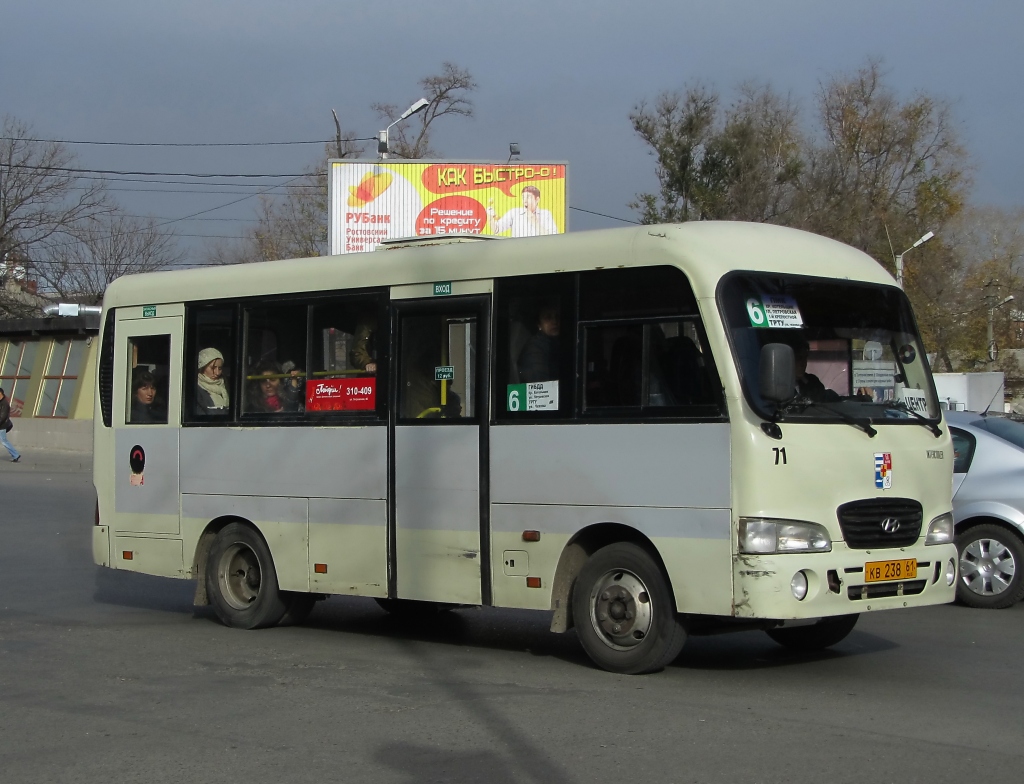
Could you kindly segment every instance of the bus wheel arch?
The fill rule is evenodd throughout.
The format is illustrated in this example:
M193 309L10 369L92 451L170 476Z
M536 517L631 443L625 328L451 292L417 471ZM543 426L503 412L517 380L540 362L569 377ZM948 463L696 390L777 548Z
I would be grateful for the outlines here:
M575 626L572 609L572 589L585 563L594 553L611 544L622 542L632 543L644 549L656 562L668 584L674 606L676 606L674 591L662 558L654 544L646 535L634 528L620 523L605 522L593 524L577 532L569 541L561 553L552 583L551 608L554 612L550 628L553 633L564 633Z

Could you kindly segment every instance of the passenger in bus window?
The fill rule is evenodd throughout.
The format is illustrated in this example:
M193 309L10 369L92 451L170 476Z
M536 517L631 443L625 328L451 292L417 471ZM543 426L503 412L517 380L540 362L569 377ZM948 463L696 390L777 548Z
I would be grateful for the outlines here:
M545 304L541 309L538 316L537 331L528 339L519 356L518 365L521 382L535 382L557 380L559 376L559 351L560 317L558 304Z
M132 396L129 423L134 424L165 424L167 420L166 412L158 398L155 379L152 373L144 369L137 369L134 375L132 386Z
M304 408L305 398L305 391L304 386L305 374L302 369L297 367L295 362L289 360L282 363L282 372L288 376L281 380L279 393L282 399L284 410L293 411L299 411Z
M288 413L296 410L281 392L283 374L281 367L274 362L267 361L257 366L254 373L258 378L250 378L248 390L248 406L247 411L251 413Z
M375 356L374 338L377 326L376 320L371 317L360 322L357 326L354 335L354 344L349 353L349 359L351 366L367 373L376 373L377 367Z
M200 350L198 358L198 383L196 397L197 411L202 414L222 414L227 413L229 404L229 394L223 378L224 358L221 352L215 348L210 347Z

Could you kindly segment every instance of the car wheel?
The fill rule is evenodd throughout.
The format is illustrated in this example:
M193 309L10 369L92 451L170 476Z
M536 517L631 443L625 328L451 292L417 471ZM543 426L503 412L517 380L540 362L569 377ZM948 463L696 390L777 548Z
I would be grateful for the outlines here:
M782 646L796 650L807 651L823 650L837 644L850 634L858 621L859 614L825 618L811 625L769 629L765 631L771 639Z
M572 605L574 624L585 651L597 665L609 671L626 674L641 674L660 670L676 658L686 641L686 630L676 611L667 579L654 558L645 549L630 543L616 543L600 549L585 562L572 590Z
M1014 605L1024 597L1024 543L1021 538L1004 528L991 524L983 524L967 529L957 536L956 542L959 555L959 578L957 586L957 599L968 606L989 609L1002 609Z
M218 533L211 547L207 563L206 576L207 595L219 619L227 626L246 629L264 628L275 625L282 619L288 609L286 598L279 589L275 570L269 549L260 534L248 526L238 523L230 523Z

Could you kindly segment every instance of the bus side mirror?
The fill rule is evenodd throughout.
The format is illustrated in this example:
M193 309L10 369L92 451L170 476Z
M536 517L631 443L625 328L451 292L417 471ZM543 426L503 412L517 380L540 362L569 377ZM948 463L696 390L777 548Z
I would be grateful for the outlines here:
M779 403L792 399L795 395L796 379L795 374L795 358L793 348L787 344L779 343L770 343L761 347L759 377L759 387L760 395L764 400Z

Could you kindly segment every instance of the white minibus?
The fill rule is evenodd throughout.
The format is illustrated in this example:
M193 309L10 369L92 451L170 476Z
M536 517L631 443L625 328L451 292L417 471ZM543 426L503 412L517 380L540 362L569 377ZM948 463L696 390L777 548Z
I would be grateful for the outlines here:
M393 243L367 253L127 276L112 283L105 295L96 405L94 478L98 501L93 557L103 566L197 581L195 604L210 604L224 624L247 629L299 622L327 595L369 596L394 613L436 612L476 605L550 611L552 631L574 630L596 664L619 673L653 672L674 660L688 635L760 627L781 645L809 649L834 645L852 630L859 614L952 601L957 567L951 511L951 446L911 307L891 276L873 259L843 244L804 232L762 224L695 222L522 239L439 238Z

